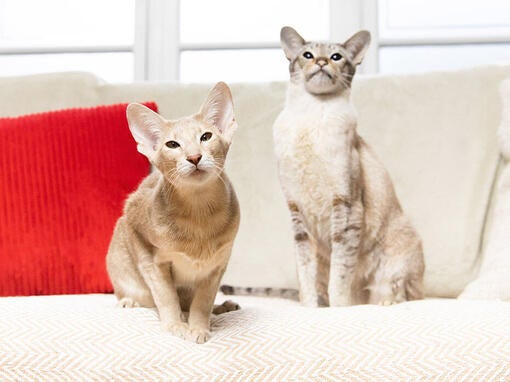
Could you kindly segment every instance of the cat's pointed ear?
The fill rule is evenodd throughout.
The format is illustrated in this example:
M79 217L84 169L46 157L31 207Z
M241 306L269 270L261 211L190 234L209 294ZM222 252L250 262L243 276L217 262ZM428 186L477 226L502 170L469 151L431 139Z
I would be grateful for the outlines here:
M214 125L220 132L226 140L230 142L234 131L238 127L235 119L233 102L231 92L228 86L223 82L219 82L211 89L204 103L201 108L199 113L204 120Z
M281 29L280 35L281 45L283 49L288 60L290 61L295 58L298 54L303 45L307 42L291 27L286 26Z
M161 116L145 106L137 103L132 103L128 105L126 112L129 128L137 144L137 150L149 159L153 157L156 149L156 145L160 136L160 130L161 126L164 121Z
M371 33L365 30L361 30L348 39L343 45L351 55L351 60L354 65L359 65L362 61L367 49L368 49L371 39Z

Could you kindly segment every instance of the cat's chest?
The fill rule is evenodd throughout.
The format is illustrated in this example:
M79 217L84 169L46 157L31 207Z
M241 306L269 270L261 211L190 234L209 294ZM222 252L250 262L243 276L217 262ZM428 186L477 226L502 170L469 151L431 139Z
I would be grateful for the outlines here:
M176 283L180 285L187 285L208 276L215 269L222 268L228 260L229 252L227 247L231 244L237 229L235 224L228 224L229 218L223 210L204 219L193 219L188 216L173 216L170 223L166 228L162 228L157 234L159 238L157 253L160 262L168 262L172 264L172 272Z
M286 153L280 160L280 176L282 185L292 200L299 203L301 210L311 219L322 217L327 220L329 215L330 205L333 191L338 180L330 169L333 164L331 157L326 154L330 151L327 143L316 139L312 131L303 130L302 133L295 136Z
M332 198L341 191L341 186L344 181L341 169L346 167L350 143L347 137L353 127L344 122L352 116L344 116L340 113L336 114L334 118L326 118L320 115L282 113L280 117L275 124L274 138L281 185L287 198L298 204L310 226L322 230L327 234L330 218Z
M305 198L317 201L321 203L326 199L331 199L331 193L335 191L335 187L341 180L341 168L345 167L349 150L349 141L346 137L349 133L348 127L344 127L342 121L330 119L323 120L307 116L288 116L284 121L280 121L281 126L275 125L275 147L281 181L284 188L291 188L290 192L302 194L300 199Z

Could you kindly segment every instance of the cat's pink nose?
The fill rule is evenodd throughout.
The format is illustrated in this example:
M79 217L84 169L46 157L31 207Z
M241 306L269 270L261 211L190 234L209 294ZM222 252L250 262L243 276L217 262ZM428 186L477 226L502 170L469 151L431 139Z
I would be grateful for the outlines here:
M186 158L188 162L189 162L197 166L200 161L202 157L202 155L201 154L197 154L195 155L189 156Z
M316 60L317 65L319 65L321 67L325 66L328 63L326 58L320 57Z

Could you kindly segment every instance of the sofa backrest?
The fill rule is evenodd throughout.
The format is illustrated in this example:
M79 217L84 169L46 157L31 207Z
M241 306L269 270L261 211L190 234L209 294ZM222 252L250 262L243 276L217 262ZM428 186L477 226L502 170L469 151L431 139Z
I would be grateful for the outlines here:
M424 241L426 264L425 287L428 296L455 297L473 277L478 262L486 215L498 161L496 132L500 117L499 82L510 75L510 66L492 66L449 72L440 72L402 76L358 77L354 82L352 97L359 116L359 132L374 149L389 170L402 205L415 224ZM289 215L278 182L272 142L272 123L284 105L286 83L231 84L239 127L235 135L227 165L227 171L237 191L241 205L241 226L224 282L236 285L255 286L296 287L297 283ZM156 101L161 114L169 119L196 112L212 84L191 85L166 83L107 84L89 74L64 73L0 79L0 116L10 116L62 108L126 102Z

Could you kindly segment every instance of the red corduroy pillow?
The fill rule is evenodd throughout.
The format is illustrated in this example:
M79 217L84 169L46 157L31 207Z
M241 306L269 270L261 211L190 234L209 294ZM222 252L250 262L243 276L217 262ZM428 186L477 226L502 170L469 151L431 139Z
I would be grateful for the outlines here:
M112 288L105 267L105 257L115 222L121 214L124 201L127 195L133 191L149 170L149 162L137 152L136 144L129 131L126 118L126 104L89 108L71 109L11 118L0 118L0 296L19 295L63 294L112 292ZM147 106L156 111L158 106L148 102Z

